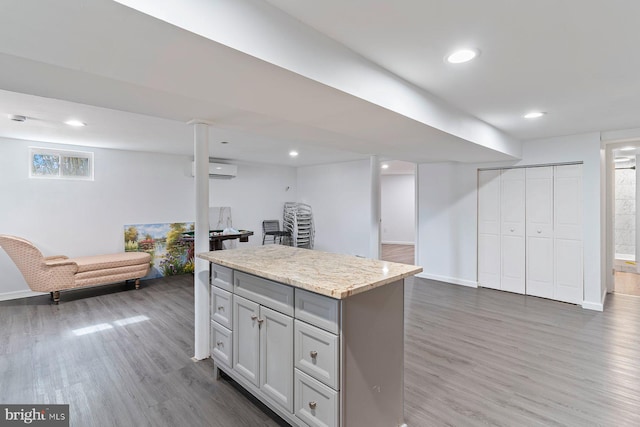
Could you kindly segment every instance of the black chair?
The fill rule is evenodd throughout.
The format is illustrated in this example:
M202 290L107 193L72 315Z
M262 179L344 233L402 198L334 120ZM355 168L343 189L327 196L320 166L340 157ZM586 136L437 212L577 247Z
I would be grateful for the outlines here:
M262 244L264 245L267 237L271 237L274 244L277 242L281 244L284 236L286 238L290 236L289 232L280 230L280 225L279 220L265 220L262 222L263 236L263 240Z

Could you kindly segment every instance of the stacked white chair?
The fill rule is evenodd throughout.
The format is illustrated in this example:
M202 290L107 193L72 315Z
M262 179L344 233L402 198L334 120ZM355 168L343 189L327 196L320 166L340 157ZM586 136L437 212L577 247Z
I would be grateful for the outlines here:
M311 207L307 204L291 202L287 202L284 206L283 225L284 230L289 232L292 246L313 249L315 232Z

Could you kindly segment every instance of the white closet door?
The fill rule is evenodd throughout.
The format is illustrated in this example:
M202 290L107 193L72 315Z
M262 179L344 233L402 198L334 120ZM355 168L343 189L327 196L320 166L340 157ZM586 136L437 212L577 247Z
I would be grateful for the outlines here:
M554 211L555 245L555 293L553 299L578 304L582 303L583 297L583 259L582 236L582 165L555 166L554 177L555 184Z
M500 289L501 264L500 239L500 194L501 190L500 185L500 170L487 170L485 171L479 171L478 179L479 183L478 194L478 282L479 286L497 289Z
M501 178L501 290L524 294L525 290L525 169L521 168L502 171Z
M554 238L553 225L554 220L553 199L553 167L526 168L526 290L526 294L547 298L554 298Z

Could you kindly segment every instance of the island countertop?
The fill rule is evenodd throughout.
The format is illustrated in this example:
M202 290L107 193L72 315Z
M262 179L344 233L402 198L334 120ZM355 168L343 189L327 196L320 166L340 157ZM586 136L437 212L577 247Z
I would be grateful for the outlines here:
M217 264L337 299L341 299L379 287L416 274L422 271L421 267L412 265L369 259L348 255L338 254L279 245L267 245L198 253L198 257Z

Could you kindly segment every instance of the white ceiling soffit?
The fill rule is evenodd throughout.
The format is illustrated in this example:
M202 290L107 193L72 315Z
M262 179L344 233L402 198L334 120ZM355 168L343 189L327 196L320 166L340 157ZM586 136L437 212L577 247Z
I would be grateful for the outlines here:
M166 2L139 0L115 0L123 4L189 31L331 87L433 128L434 132L422 132L421 138L455 140L442 134L449 134L461 139L504 154L502 159L521 156L521 143L494 127L460 110L453 108L438 98L376 65L325 35L312 29L278 9L262 1L248 0L183 0L174 7L168 7Z
M120 117L125 125L116 123L116 113L110 113L112 127L93 131L97 146L110 139L133 150L190 153L192 142L166 137L183 133L175 128L194 118L215 122L214 134L227 132L243 139L245 144L228 144L223 154L212 147L212 156L234 158L253 153L265 162L291 164L291 160L273 151L293 147L301 152L297 165L349 160L373 154L420 163L449 160L468 162L509 160L520 155L520 144L496 129L463 113L454 112L443 103L372 64L271 6L260 1L209 1L199 3L214 9L191 15L197 24L210 29L215 28L247 46L256 45L261 49L280 43L271 60L277 63L288 56L290 68L301 67L295 73L276 65L181 29L109 0L64 0L53 2L33 0L4 0L0 17L0 90L70 102L59 107L72 110L77 104L136 114ZM65 131L59 130L59 137L42 130L44 140L64 139ZM9 136L5 130L10 127L0 120L0 136ZM423 124L431 119L442 122L435 127ZM318 73L311 78L303 77L299 72ZM197 3L180 2L180 10ZM136 125L144 125L158 128L136 130ZM48 112L55 115L56 107L50 105ZM150 5L161 5L167 2L146 2ZM161 132L166 127L174 127L171 131Z

